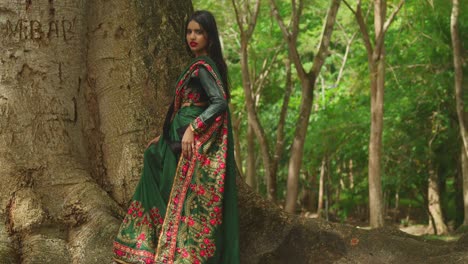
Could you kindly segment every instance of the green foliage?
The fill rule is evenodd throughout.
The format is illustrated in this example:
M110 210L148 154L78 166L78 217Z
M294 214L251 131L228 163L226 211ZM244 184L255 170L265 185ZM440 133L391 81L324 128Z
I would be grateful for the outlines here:
M441 0L415 0L407 1L386 35L386 75L383 143L382 182L387 204L392 208L396 204L395 195L399 196L398 207L404 210L411 207L423 210L426 205L428 172L431 167L436 169L441 182L442 200L446 220L460 222L462 212L455 205L457 185L456 180L459 170L460 139L455 108L453 80L454 76L450 28L451 1ZM305 189L316 189L323 157L328 159L327 187L330 209L342 222L356 214L357 208L367 207L368 146L370 121L369 74L366 51L353 14L342 4L334 31L330 51L316 85L314 103L305 144L303 164L301 182ZM253 73L260 73L265 62L271 67L257 106L257 113L273 145L285 88L286 78L284 62L288 55L287 47L283 42L281 32L270 12L268 1L263 1L255 32L250 43L249 63ZM229 63L233 97L232 102L234 113L242 121L239 133L241 140L241 149L245 150L247 125L239 61L239 33L230 1L198 0L194 2L196 9L210 7L218 18L224 43L225 55ZM298 49L307 71L311 66L322 29L329 1L307 1L301 17ZM286 126L286 142L277 177L279 198L284 198L290 147L292 143L301 98L300 85L293 69L294 88L289 105ZM468 56L468 5L460 5L460 38L463 42L465 61ZM280 13L287 24L290 20L291 8L289 0L278 1ZM348 41L356 33L351 45L341 80L337 83ZM366 22L369 29L373 28L372 9ZM260 192L265 193L263 177L259 177ZM363 13L373 6L368 1L364 1ZM398 1L388 1L390 14ZM258 175L262 175L263 168L258 166ZM354 182L351 188L350 174ZM303 175L312 175L310 180ZM466 65L464 71L468 76Z

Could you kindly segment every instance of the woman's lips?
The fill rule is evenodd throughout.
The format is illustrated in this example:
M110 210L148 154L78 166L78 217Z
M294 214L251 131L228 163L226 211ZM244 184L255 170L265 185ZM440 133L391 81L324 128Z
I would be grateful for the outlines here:
M195 47L199 44L195 42L194 42L190 42L190 46L193 47Z

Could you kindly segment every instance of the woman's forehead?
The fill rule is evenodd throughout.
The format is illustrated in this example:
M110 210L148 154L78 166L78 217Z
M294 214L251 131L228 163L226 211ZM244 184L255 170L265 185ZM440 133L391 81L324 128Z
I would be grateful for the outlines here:
M202 29L201 25L197 22L194 20L192 20L188 23L187 28L194 29Z

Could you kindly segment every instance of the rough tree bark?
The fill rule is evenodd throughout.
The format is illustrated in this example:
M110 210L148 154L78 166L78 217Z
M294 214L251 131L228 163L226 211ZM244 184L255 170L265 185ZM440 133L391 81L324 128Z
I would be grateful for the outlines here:
M116 201L126 204L125 199L132 193L136 179L131 164L140 162L145 143L154 135L150 128L160 128L173 82L187 58L182 44L183 32L183 21L190 9L190 1L72 1L0 1L0 66L0 172L2 183L0 187L0 263L110 263L112 240L122 219L122 208ZM398 258L409 263L426 263L427 256L433 256L433 261L468 260L468 256L459 249L468 245L460 242L451 247L424 243L415 238L386 231L369 232L290 216L263 200L239 180L242 263L367 263L387 263ZM110 168L110 164L122 169Z
M0 236L1 240L0 257L2 263L109 263L112 239L121 221L122 208L118 205L127 202L139 177L142 148L147 140L156 135L149 128L159 126L167 104L170 89L186 58L184 45L172 45L180 42L183 35L183 21L191 6L190 1L66 1L39 0L35 1L0 1L0 61L1 65L0 80L0 174L2 178L0 189Z

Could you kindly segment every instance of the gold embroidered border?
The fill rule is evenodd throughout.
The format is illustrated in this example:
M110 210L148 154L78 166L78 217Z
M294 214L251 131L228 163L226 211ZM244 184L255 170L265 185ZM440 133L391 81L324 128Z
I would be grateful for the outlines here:
M114 249L116 249L129 253L133 255L145 257L153 257L154 255L154 254L145 250L137 250L126 246L114 241Z

